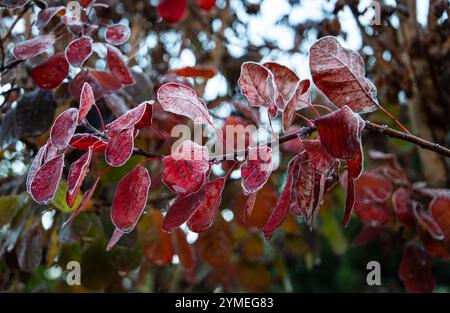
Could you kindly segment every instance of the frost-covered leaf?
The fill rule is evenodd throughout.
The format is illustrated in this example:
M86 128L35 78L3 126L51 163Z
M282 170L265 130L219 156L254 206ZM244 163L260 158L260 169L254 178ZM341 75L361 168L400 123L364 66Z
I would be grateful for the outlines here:
M444 235L444 239L450 244L450 198L446 197L437 197L432 200L429 206L429 210L431 213L433 218L439 226L442 231Z
M36 22L36 26L40 29L44 28L50 21L54 16L58 14L58 15L63 16L65 13L65 6L57 6L53 7L49 7L45 9L40 11L38 14Z
M287 101L285 107L283 111L282 118L283 131L286 132L291 125L295 117L295 111L308 107L309 99L308 90L310 85L310 81L306 79L306 80L299 81L295 88L292 96Z
M30 186L30 193L33 198L37 203L42 204L48 204L53 198L56 192L59 182L61 178L62 172L64 165L64 155L60 154L39 168L35 174Z
M342 107L347 104L354 112L361 113L367 113L377 110L379 104L377 98L377 90L373 83L365 77L365 71L363 59L357 52L342 47L335 37L323 37L313 44L310 50L310 67L313 80L316 85L330 100L334 104L338 107Z
M355 113L346 105L338 110L314 120L314 123L320 136L320 139L322 144L329 154L336 158L347 160L353 159L359 151L361 143L360 132L360 127L361 119L358 114Z
M194 123L210 125L214 127L213 123L204 100L197 96L196 92L192 89L184 85L177 83L166 83L159 88L157 92L157 98L159 102L164 110L172 113L185 116L191 119Z
M68 61L72 66L77 67L82 67L85 61L89 58L92 53L93 49L92 45L93 41L91 37L85 36L80 37L74 40L66 47L65 54Z
M245 193L250 194L256 192L262 188L269 178L272 172L272 163L271 148L267 146L261 147L249 147L247 156L241 167L241 178L242 176L241 184Z
M135 83L133 75L128 67L124 57L118 48L108 44L107 47L107 61L108 67L112 75L120 82L124 85L131 85Z
M167 156L162 160L163 172L162 176L165 183L180 196L184 197L196 192L205 184L210 171L209 154L207 148L199 145L191 141L187 140L182 143L170 156Z
M55 41L55 38L53 34L49 34L51 35L46 35L38 36L32 39L21 42L15 45L12 51L15 57L22 60L26 60L34 57L42 53L47 51L52 48Z
M148 101L142 103L135 108L128 111L124 114L106 126L109 132L118 133L124 130L132 128L139 129L151 125L152 119L152 115L153 103Z
M50 140L54 146L61 150L66 148L68 146L71 139L75 132L77 125L78 109L74 108L70 108L60 114L55 120L50 133Z
M393 207L397 217L397 220L401 223L407 226L414 226L415 222L414 217L411 200L410 201L411 195L411 191L405 188L399 187L392 195L392 201Z
M121 45L128 41L128 40L130 36L130 29L127 25L121 24L112 24L114 25L109 25L106 27L105 40L108 43L114 45Z
M335 162L335 158L328 154L328 153L323 146L320 140L316 139L314 140L303 140L302 143L304 148L307 152L311 160L313 166L315 170L319 173L326 173L332 166Z
M421 203L413 201L413 212L416 219L419 225L426 231L436 240L444 240L445 236L440 226L434 219L430 211L424 209Z
M80 98L79 111L77 121L78 124L84 119L92 107L95 103L95 97L92 88L89 84L90 83L84 83L81 93Z
M67 76L69 72L69 64L63 52L54 55L39 65L33 68L30 73L31 76L35 82L40 88L48 90L56 87L60 85Z
M280 111L284 111L286 105L292 97L298 88L298 83L300 82L300 78L291 70L287 67L278 63L274 62L267 62L262 65L271 71L273 75L276 87L278 91L278 96L276 99L276 105Z
M68 175L67 179L68 185L66 196L66 201L69 207L72 207L76 200L81 187L81 185L89 169L90 164L92 159L92 152L93 148L91 146L86 153L71 165Z
M267 107L271 110L276 110L276 100L278 96L278 91L277 91L273 74L264 66L254 62L244 62L241 67L241 73L238 82L242 93L252 106L258 106Z
M131 156L133 151L134 145L134 128L130 128L125 130L120 133L114 135L108 144L105 152L105 156L106 162L110 165L114 167L119 167L126 163L126 162Z

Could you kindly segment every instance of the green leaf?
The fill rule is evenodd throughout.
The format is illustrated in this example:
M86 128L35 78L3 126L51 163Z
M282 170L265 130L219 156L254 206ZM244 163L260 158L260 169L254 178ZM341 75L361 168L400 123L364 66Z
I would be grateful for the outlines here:
M53 206L60 210L61 211L67 213L72 213L77 208L80 203L82 199L82 194L81 192L79 193L75 202L72 208L71 208L67 205L66 198L67 185L67 181L63 180L61 180L59 184L54 198L52 202Z

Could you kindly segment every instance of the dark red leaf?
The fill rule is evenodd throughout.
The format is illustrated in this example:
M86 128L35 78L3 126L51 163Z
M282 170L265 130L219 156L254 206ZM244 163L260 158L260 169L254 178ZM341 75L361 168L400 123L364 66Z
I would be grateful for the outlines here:
M58 116L55 120L50 132L50 140L54 146L61 150L66 148L68 146L71 139L75 132L76 126L77 128L78 109L74 108L70 108L65 111Z
M64 155L60 154L53 159L49 161L41 167L38 170L35 174L30 187L30 193L33 198L37 203L45 205L49 203L53 198L56 192L59 182L61 178L62 172L64 165Z
M123 44L128 41L128 40L130 36L130 30L128 26L127 25L119 24L114 24L112 25L108 25L106 29L105 40L108 43L114 45L119 45Z
M209 154L207 148L199 145L191 141L187 140L182 143L170 156L166 156L162 161L162 165L164 170L162 175L165 183L180 196L184 197L196 192L205 184L210 171Z
M147 203L148 192L151 184L151 180L147 169L138 165L121 179L117 187L115 195L112 203L111 214L111 218L116 228L123 232L129 233L133 230Z
M87 83L91 86L95 99L96 100L100 99L105 91L102 85L95 75L89 70L83 69L69 82L69 91L72 97L73 97L78 101L80 101L80 97L84 84Z
M308 107L310 102L309 97L308 90L310 86L310 81L306 79L306 80L299 81L294 90L294 92L291 98L289 98L283 111L282 119L283 129L286 132L291 125L294 119L296 111Z
M172 236L174 243L175 251L179 258L181 263L185 269L190 269L194 268L196 260L195 250L193 245L189 244L186 239L186 235L181 229L177 229Z
M256 200L257 192L254 192L249 195L245 204L244 211L244 220L248 218L252 214L255 204Z
M431 268L432 267L431 258L422 250L412 244L408 244L404 249L403 256L399 271L399 277L403 282L408 292L432 292L435 286L435 283Z
M267 146L261 147L249 147L247 156L241 167L241 178L242 176L241 184L243 188L245 193L250 194L256 192L262 188L269 178L272 172L272 163L271 148Z
M218 178L206 184L203 189L204 194L202 202L197 207L187 221L187 225L191 231L198 233L202 232L210 228L219 209L222 197L222 193L226 179L227 178Z
M12 51L14 56L19 59L26 60L34 57L52 48L55 41L55 38L53 34L45 35L36 37L32 39L21 42L16 45L15 46Z
M82 67L84 63L90 56L92 54L93 48L92 44L93 42L92 38L87 36L83 36L74 40L66 47L65 54L68 61L72 66L77 67Z
M119 167L126 163L126 162L131 156L133 151L134 145L134 128L130 128L125 130L120 133L113 135L111 139L106 148L105 155L106 162L110 165L114 167Z
M270 70L273 75L276 87L278 91L278 96L276 99L276 105L280 111L284 111L286 105L293 96L298 88L298 83L300 82L300 78L291 70L287 67L278 63L274 62L268 62L263 64L263 66Z
M391 182L382 176L376 173L370 171L366 171L356 180L355 189L356 193L358 197L358 201L363 202L370 202L372 201L383 202L387 201L393 190L393 186Z
M142 103L135 108L128 111L124 114L106 126L109 131L115 133L119 133L127 129L133 128L137 129L152 125L151 124L152 118L152 102L147 101Z
M303 156L299 163L299 175L295 185L297 200L297 206L291 207L291 212L295 215L304 216L307 221L311 220L314 207L314 203L315 195L314 196L315 188L315 172L311 160L307 154L303 154Z
M167 232L171 232L175 229L180 226L187 221L194 212L202 203L205 197L204 190L202 189L197 192L184 197L178 196L171 205L168 210L164 218L162 229Z
M267 222L263 228L263 232L266 240L269 240L272 236L275 230L283 223L286 218L291 207L292 200L292 193L295 192L294 184L295 182L294 176L294 172L299 170L298 169L300 157L298 155L290 160L288 167L287 174L287 178L286 183L280 196L275 207L272 212Z
M327 152L324 148L320 140L303 140L302 143L304 148L307 152L311 160L313 166L315 170L319 173L325 173L332 167L336 160L330 155Z
M377 226L384 225L390 222L391 218L391 212L389 208L386 203L368 202L370 203L358 202L355 205L355 211L358 217L364 222L372 226Z
M158 3L157 10L158 14L162 17L163 20L169 23L174 23L180 21L184 15L186 10L186 6L187 6L186 0L160 0L159 5Z
M429 206L429 210L431 213L433 218L439 226L442 231L443 231L445 239L450 244L450 198L437 197L432 200Z
M427 211L423 208L422 204L415 201L412 202L413 212L415 217L419 225L426 231L436 240L442 240L445 238L442 230L435 220L431 214L431 212Z
M121 88L122 84L115 78L109 72L103 71L92 70L91 72L92 74L96 79L102 88L105 92L113 92Z
M86 153L82 155L79 159L72 164L69 170L67 181L68 183L68 187L66 195L66 201L69 207L72 207L77 197L80 190L81 185L89 169L90 164L92 159L92 147L90 147Z
M361 146L360 129L360 124L362 121L358 114L355 113L346 105L336 111L321 117L315 120L314 123L320 136L320 139L322 144L329 154L336 158L347 160L353 159L359 151Z
M392 195L392 201L393 207L396 213L397 218L399 222L407 226L413 226L415 223L413 211L411 202L410 197L411 199L411 193L408 189L401 187L396 190Z
M107 61L108 67L112 75L120 82L124 85L133 85L135 82L134 78L126 63L124 57L118 48L108 44L107 47Z
M92 107L95 103L95 97L92 88L89 84L90 83L84 83L81 93L80 97L80 101L78 117L77 121L78 125L86 116Z
M278 95L273 74L265 67L255 62L244 62L241 67L241 73L238 82L242 93L246 98L250 104L250 105L259 107L260 106L267 107L270 109L276 108L276 100Z
M374 111L378 109L377 90L373 83L365 77L365 73L364 62L360 55L356 52L342 47L335 37L323 37L316 42L310 49L310 67L313 80L317 87L338 107L342 107L347 104L353 111L360 113L366 113Z
M107 141L103 139L92 134L75 134L72 138L70 142L70 146L77 149L84 151L87 151L92 145L93 149L93 152L104 152L108 143Z
M30 74L33 79L38 86L43 89L49 90L59 86L62 82L67 76L69 72L69 64L64 54L65 53L57 53L42 63L31 70Z
M44 145L39 149L34 158L27 175L26 184L26 188L28 193L31 193L31 184L33 180L36 173L43 163L44 159L45 149L46 151L46 146Z
M341 221L341 225L344 227L348 226L355 202L355 192L354 179L348 176L347 181L347 187L346 192L347 190L346 205L343 219Z

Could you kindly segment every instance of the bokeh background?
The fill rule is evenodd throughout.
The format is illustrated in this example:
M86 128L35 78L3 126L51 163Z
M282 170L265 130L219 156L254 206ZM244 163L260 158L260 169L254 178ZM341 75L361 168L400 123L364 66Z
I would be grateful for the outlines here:
M11 292L81 292L92 291L159 292L265 291L282 292L405 292L398 275L404 243L418 234L404 233L393 219L366 243L354 242L366 224L355 216L345 230L339 224L345 202L345 193L339 185L327 194L316 225L311 229L291 215L268 243L259 231L270 213L285 179L284 170L292 154L292 147L283 147L278 169L258 196L254 215L242 222L242 210L245 198L241 191L238 173L234 173L223 194L220 214L211 230L200 235L189 232L185 226L173 236L160 232L161 219L171 200L170 191L162 184L151 190L145 214L134 231L123 239L111 253L104 249L114 227L108 217L112 197L118 180L142 158L134 156L125 166L111 170L105 175L87 209L70 227L62 230L61 225L72 210L65 205L63 183L52 204L44 207L35 204L26 193L24 182L29 165L36 151L48 139L48 129L55 117L66 108L78 105L67 91L67 81L50 93L38 91L28 71L42 60L43 56L18 65L0 74L0 110L2 118L0 130L0 290ZM194 0L188 0L182 19L174 24L164 21L157 13L158 0L134 1L103 0L110 7L96 9L95 18L104 23L124 23L131 28L131 39L120 47L134 73L136 84L104 97L98 103L107 121L145 100L155 99L155 91L162 82L174 80L188 81L207 102L219 126L227 117L245 118L231 100L244 102L237 85L241 64L246 61L276 61L290 67L302 78L309 78L308 50L315 40L326 35L337 36L343 46L359 51L365 61L367 74L377 86L380 103L414 133L428 140L449 146L450 52L449 2L445 0L379 0L380 25L371 25L375 14L370 1L340 0L218 0L210 10L199 9ZM430 187L449 188L449 162L435 153L419 150L408 143L368 133L363 136L365 151L374 150L394 153L411 183L422 182ZM40 1L15 10L0 9L0 37L4 38L2 59L8 61L13 44L40 34L34 23L43 2L49 6L66 5L67 1ZM445 247L439 258L433 258L433 270L437 292L450 292L449 248ZM212 79L174 77L171 70L194 65L211 66L217 73ZM187 121L157 109L153 119L161 131L169 136L172 126ZM82 271L82 286L68 286L65 281L66 266L70 260L80 261ZM142 132L139 143L141 147L167 154L169 150L153 132ZM367 286L367 263L374 260L381 264L382 286ZM34 112L11 125L7 114L25 100ZM105 49L100 43L87 63L90 68L105 69ZM371 121L396 127L384 114L376 112L365 117ZM178 255L193 252L195 264L188 270ZM88 183L107 166L102 159L97 159ZM63 51L71 36L62 36L55 45L55 50ZM58 29L58 18L54 18L42 33ZM365 157L365 168L373 168L380 164ZM158 165L151 163L149 167L152 177L158 173ZM99 126L97 114L89 114L90 123ZM320 93L315 93L315 102L327 103ZM74 161L81 155L75 150L68 159ZM98 42L104 35L101 30L92 38ZM18 124L24 132L10 132ZM274 128L281 130L280 121L274 121ZM215 168L215 174L220 175L222 168ZM71 68L71 78L78 72Z

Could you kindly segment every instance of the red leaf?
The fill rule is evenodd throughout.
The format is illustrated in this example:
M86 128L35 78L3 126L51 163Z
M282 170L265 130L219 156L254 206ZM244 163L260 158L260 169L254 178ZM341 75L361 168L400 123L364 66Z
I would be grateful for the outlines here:
M128 41L128 40L130 36L130 30L128 26L127 25L119 24L115 24L111 25L108 25L106 29L105 40L108 43L114 45L121 45Z
M252 214L255 204L256 200L257 192L254 192L249 195L246 202L245 201L244 214L244 220L248 218Z
M192 215L188 218L187 224L190 230L194 232L199 233L204 231L211 227L214 221L217 212L218 212L221 201L221 197L225 182L227 178L218 178L206 184L203 189L204 193L203 199L199 206L195 210Z
M413 212L419 225L426 231L436 240L442 240L445 238L443 232L429 211L425 211L420 203L413 201Z
M69 86L68 88L71 95L74 98L78 101L80 101L80 97L84 84L87 83L91 86L95 99L96 100L100 99L104 92L103 86L97 78L90 70L83 69L69 82Z
M330 155L327 152L324 148L320 140L303 140L302 143L310 158L313 166L315 170L319 173L325 173L332 167L336 160Z
M198 238L195 244L200 255L207 263L215 267L228 263L230 257L233 251L233 235L232 235L229 223L225 222L221 216L219 215L217 220L213 227L206 231L199 234Z
M354 179L348 176L347 181L347 190L346 205L343 219L341 220L341 224L344 228L348 225L354 207L355 201L355 192Z
M120 82L124 85L133 85L135 82L134 78L126 63L124 57L118 48L108 44L107 47L107 61L108 67L112 75Z
M162 165L164 170L162 175L165 183L180 196L184 197L196 192L205 184L210 171L209 154L207 148L199 145L191 141L187 140L182 143L170 156L166 156L162 161Z
M273 75L275 84L278 91L278 96L276 99L276 105L280 111L284 111L286 105L293 96L298 88L298 83L300 82L300 78L291 70L287 67L275 62L268 62L263 64L263 66L270 70Z
M94 77L95 77L99 84L105 92L113 92L120 89L123 85L115 78L109 72L103 71L92 70L91 72Z
M389 208L386 203L376 203L378 202L363 203L357 202L355 205L355 211L358 216L363 222L367 223L372 226L377 226L384 225L390 222L391 218L391 212Z
M66 59L64 53L57 53L42 63L31 70L30 74L33 79L38 86L42 89L50 90L60 85L67 76L69 72L69 64Z
M111 214L111 219L116 228L123 232L127 233L133 230L147 203L148 192L151 184L151 180L147 169L138 165L121 179L117 187L115 195L112 203Z
M411 195L411 192L405 188L400 187L392 195L392 201L393 207L396 213L397 218L399 222L407 226L414 226L415 222L414 217L412 206L410 199Z
M69 207L72 207L77 197L80 190L81 185L89 169L90 164L92 159L92 147L90 147L86 153L82 155L79 159L72 164L69 170L67 181L68 183L68 187L66 195L66 201Z
M431 213L433 218L439 226L442 231L443 231L445 239L450 244L450 198L441 198L437 197L430 202L429 209Z
M55 120L50 132L50 140L53 145L59 149L64 149L68 146L71 139L75 132L77 125L78 109L74 108L70 108L60 114Z
M291 125L294 119L296 111L304 108L308 107L309 99L309 95L307 92L310 86L310 81L306 79L298 82L298 85L294 88L294 93L291 98L289 98L283 111L282 119L283 125L283 131L286 132Z
M179 258L181 263L185 269L190 269L194 268L196 259L195 250L193 245L189 244L186 239L186 235L181 229L177 229L173 234L173 238L175 243L174 248L175 246L175 251Z
M208 11L213 7L215 6L216 2L216 0L196 0L197 5L203 10Z
M422 250L421 250L412 244L408 244L403 251L403 256L399 271L399 277L403 282L408 292L431 292L435 287L435 283L431 268L432 267L431 258Z
M351 160L356 156L360 149L361 143L360 132L361 134L360 124L364 125L362 119L347 106L346 105L339 109L315 120L314 123L320 136L320 139L322 144L329 154L336 158L347 160Z
M255 62L244 62L241 67L241 73L238 82L242 93L252 106L260 106L267 107L272 110L277 107L275 102L278 96L278 91L277 91L273 74L265 67Z
M30 167L27 175L26 184L26 189L29 194L30 192L30 187L36 173L41 166L43 162L44 158L44 153L46 149L46 147L44 144L37 152Z
M137 107L130 110L106 126L109 131L115 133L119 133L127 129L133 128L137 129L145 127L151 125L152 117L152 102L145 101L137 106Z
M357 236L353 239L352 244L357 247L361 247L378 238L383 230L379 227L365 226L364 227Z
M56 192L59 182L61 178L62 172L64 165L64 155L60 154L53 159L49 161L37 170L33 178L30 188L30 193L34 200L38 203L44 205L49 203L53 198Z
M184 85L176 83L167 83L160 87L157 92L157 98L159 102L164 110L172 113L185 116L191 119L194 123L201 124L209 124L215 128L211 118L209 114L208 109L203 99L199 98L194 90Z
M55 157L56 156L58 152L58 148L54 146L50 140L47 140L47 142L45 146L43 161L44 164Z
M347 165L348 173L351 178L356 179L360 177L363 171L363 154L362 147L360 144L360 146L357 153L353 159L347 161Z
M79 111L77 121L78 124L84 119L92 107L95 103L95 99L94 94L92 88L89 84L90 83L84 83L83 87L81 92L80 99Z
M177 197L169 208L163 222L162 229L167 232L171 232L175 229L180 226L187 221L197 208L201 205L204 198L204 190L202 189L195 193L189 195L185 197L179 196Z
M216 71L213 67L209 66L189 66L174 70L173 69L172 73L179 76L190 77L200 77L209 79L215 76L216 75Z
M100 181L100 177L98 177L94 183L83 195L82 199L80 203L76 209L69 218L62 226L63 227L64 227L73 221L84 209L86 205L90 200L95 191L99 181Z
M151 219L150 221L151 223L148 228L150 230L148 234L145 238L145 242L144 251L145 257L153 264L162 266L163 265L167 265L172 263L173 253L173 246L169 234L161 230L163 217L160 211L153 210L150 211L150 215L145 217L147 219Z
M36 26L40 29L42 29L46 26L47 26L50 21L56 14L61 15L61 16L65 14L65 10L66 10L65 6L58 6L54 7L50 7L40 11L38 14L36 22Z
M241 184L243 189L245 193L250 194L255 192L261 189L269 178L272 172L272 163L271 148L267 146L262 147L249 147L247 156L241 167L241 178L242 176Z
M185 13L187 4L185 0L160 0L159 5L158 3L157 10L158 14L162 17L163 20L169 23L174 23L180 21Z
M19 59L26 60L34 57L52 48L55 41L55 38L53 34L49 35L45 35L36 37L32 39L21 42L15 45L12 51L14 56Z
M131 156L133 151L134 145L134 128L130 128L123 131L123 132L113 135L111 139L106 148L105 155L106 162L110 165L114 167L119 167L126 163L126 162Z
M365 73L364 62L360 55L356 52L342 47L335 37L325 37L318 40L310 49L310 67L313 80L317 87L338 107L342 107L347 104L353 111L360 113L366 113L374 111L379 107L376 88L372 82L365 77Z
M298 171L298 164L300 158L298 154L297 156L290 160L288 167L287 174L287 180L282 192L272 213L263 228L263 232L266 240L269 240L272 236L275 230L283 223L287 216L292 202L292 193L295 193L294 182L295 184L294 173L296 171Z
M370 201L384 202L388 199L392 192L393 188L392 183L388 180L382 176L376 173L368 171L365 171L356 181L355 187L359 202L372 202Z
M103 139L92 134L75 134L72 138L70 142L70 146L79 150L86 151L92 146L93 148L93 152L104 152L108 143L108 142Z
M66 47L65 54L68 61L71 65L78 68L82 67L85 61L89 58L92 53L93 49L92 44L93 41L91 37L85 36L80 37L74 40Z
M305 216L305 220L311 220L314 207L314 203L315 195L314 196L315 188L315 175L314 168L312 164L311 160L307 154L303 154L303 158L299 163L299 175L295 185L297 200L297 206L291 207L291 212L295 215L301 216L301 215Z

